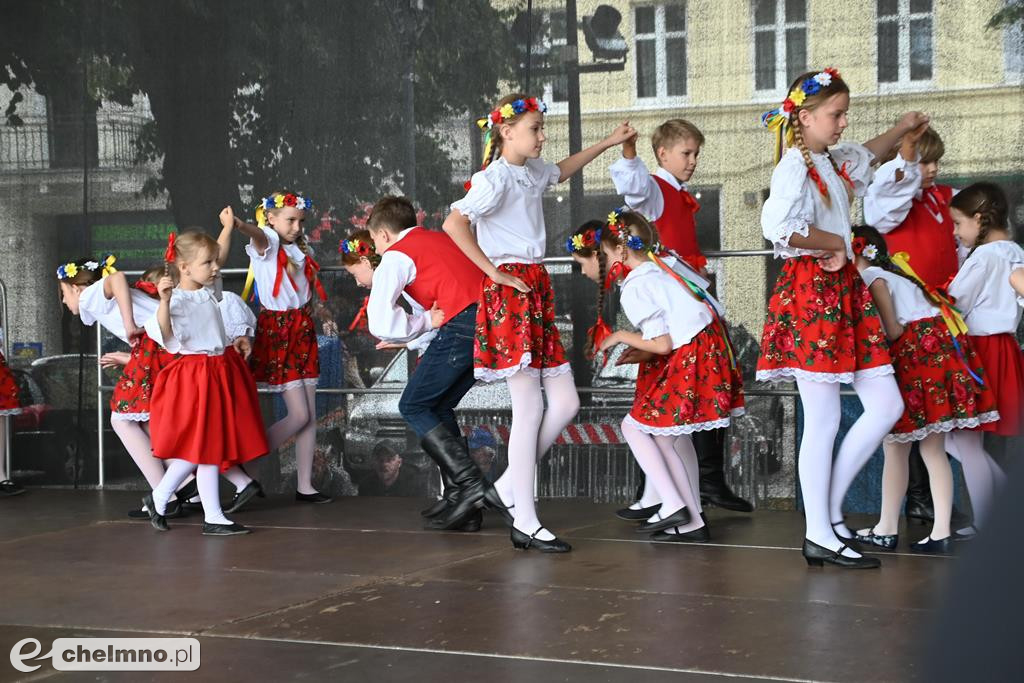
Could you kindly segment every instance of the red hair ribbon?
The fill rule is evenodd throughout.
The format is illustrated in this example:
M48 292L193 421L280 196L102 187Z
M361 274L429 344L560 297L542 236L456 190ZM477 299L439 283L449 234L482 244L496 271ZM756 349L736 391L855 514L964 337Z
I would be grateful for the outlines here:
M304 268L304 272L311 287L314 288L321 301L326 301L327 297L326 293L318 275L321 266L313 259L311 255L307 254Z
M587 333L590 344L590 353L587 354L588 359L593 359L600 350L600 346L605 339L612 334L612 331L604 320L602 315L599 313L595 325L589 328ZM604 350L603 354L602 367L606 366L609 358L609 352Z
M610 289L619 280L627 277L631 269L622 262L618 261L610 267L603 284L605 289Z
M361 306L351 324L349 325L348 330L352 331L356 329L367 330L368 326L367 311L369 299L368 296L364 298Z
M143 292L152 297L158 296L158 292L156 284L147 280L139 280L134 283L133 287Z
M808 171L808 176L816 185L819 191L823 196L827 197L829 196L828 189L824 182L821 178L816 168L810 168Z
M174 263L176 259L175 256L175 245L176 233L172 232L168 234L168 244L164 256L165 263Z
M847 166L847 162L843 162L843 163L839 169L838 173L841 178L845 180L845 181L851 189L854 189L854 183L846 170Z

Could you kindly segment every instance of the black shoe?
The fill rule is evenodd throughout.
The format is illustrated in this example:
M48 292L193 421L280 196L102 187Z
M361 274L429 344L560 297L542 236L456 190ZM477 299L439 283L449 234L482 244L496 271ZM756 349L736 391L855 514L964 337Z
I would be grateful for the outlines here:
M169 529L165 516L157 513L153 499L152 494L146 494L142 500L144 506L148 511L148 516L153 527L159 531L168 531Z
M297 491L295 495L295 500L298 502L305 502L315 504L323 504L331 502L333 499L326 495L319 492L315 492L311 494L304 494Z
M637 529L638 532L655 532L675 526L684 526L690 522L691 516L688 509L684 506L672 514L667 517L661 518L660 513L654 513L660 518L653 522L642 522Z
M461 526L456 529L457 531L466 532L478 532L482 528L483 514L482 510L476 509L466 520Z
M511 512L512 506L505 506L500 497L497 490L492 486L485 488L484 499L484 504L487 509L494 510L500 514L507 526L512 527L514 523L514 518Z
M965 542L973 540L979 533L978 529L973 525L968 525L967 527L955 531L951 537L955 542Z
M749 513L754 507L747 501L734 494L729 487L725 479L726 429L721 429L700 431L692 435L699 466L699 485L702 505L713 505L730 510Z
M535 538L545 527L538 528L533 534L528 536L524 533L513 527L512 526L510 534L512 543L515 548L524 550L532 548L544 553L565 553L571 551L571 545L557 538L547 541Z
M840 533L840 529L836 528L845 524L845 520L841 520L831 524L833 532L839 540L844 541L852 541L857 540L856 535L852 536L846 536Z
M184 506L180 500L175 499L171 501L166 505L164 517L166 519L178 518L187 516ZM150 519L149 512L141 508L127 512L130 519L144 520Z
M954 555L954 546L952 538L948 537L938 540L934 540L929 536L922 540L910 545L911 552L923 554L946 555Z
M875 534L872 528L856 532L856 540L861 543L883 550L890 551L894 550L898 544L898 534L888 535L881 535Z
M265 493L261 485L258 481L253 479L240 491L236 491L229 506L222 511L227 514L233 513L238 511L247 503L255 497L266 498Z
M660 504L652 506L638 509L628 507L617 510L615 514L618 518L627 521L645 521L660 509Z
M701 505L711 505L725 509L740 512L749 513L753 511L752 504L736 495L727 487L721 490L713 490L701 489Z
M25 493L26 489L10 479L0 481L0 497L13 497Z
M929 524L934 522L934 511L930 502L926 502L918 500L908 500L905 506L904 512L908 521L912 521L919 524Z
M836 552L817 544L805 538L803 544L802 553L809 566L822 566L826 563L844 568L859 569L880 568L881 562L876 558L866 557L854 558L845 556L840 553L850 546L844 545Z
M443 425L439 425L427 433L421 440L421 447L442 469L447 471L456 489L455 494L456 501L444 514L434 518L425 527L436 530L457 530L475 509L482 506L486 491L491 486L483 481L479 470L471 459L465 442L451 432Z
M667 531L662 531L656 532L651 536L652 540L662 542L699 543L706 543L711 540L710 531L706 525L688 532L679 532L676 526L676 533L667 533Z
M204 522L202 531L202 535L211 536L229 536L246 534L251 533L250 529L236 523L226 524L216 524Z

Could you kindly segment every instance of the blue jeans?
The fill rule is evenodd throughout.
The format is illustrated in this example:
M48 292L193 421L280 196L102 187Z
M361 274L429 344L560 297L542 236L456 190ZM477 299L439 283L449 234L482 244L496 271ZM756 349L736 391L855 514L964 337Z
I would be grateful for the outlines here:
M472 304L441 327L436 336L420 359L399 401L399 412L421 439L441 423L456 437L462 435L455 419L454 409L475 382L473 370L473 352L476 321L477 304Z

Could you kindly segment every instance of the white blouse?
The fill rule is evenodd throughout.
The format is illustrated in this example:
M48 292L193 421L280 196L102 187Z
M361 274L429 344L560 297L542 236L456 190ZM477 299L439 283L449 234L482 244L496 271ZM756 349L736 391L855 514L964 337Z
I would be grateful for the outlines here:
M881 279L885 284L892 298L899 325L906 325L910 322L931 318L940 315L940 310L928 300L923 291L911 281L901 276L873 265L861 272L862 279L870 287L871 283L877 279Z
M167 338L163 337L157 316L155 314L145 322L145 329L148 335L169 352L187 355L221 355L229 342L225 329L220 306L211 290L205 288L191 291L174 288L171 295L170 312L172 335Z
M850 203L847 199L847 184L836 172L825 153L809 153L819 175L829 191L830 205L826 204L816 184L808 175L808 170L800 152L796 147L788 149L772 173L769 197L763 205L761 220L764 237L774 244L775 256L785 258L816 254L818 250L802 249L788 246L790 237L795 234L807 237L810 226L842 237L846 245L848 258L852 260ZM846 171L853 182L854 196L864 196L872 177L871 162L875 156L861 144L844 143L832 148L829 153L839 168L846 164Z
M416 280L416 267L411 258L404 253L389 249L382 254L380 262L374 270L367 309L368 326L370 334L379 339L396 343L407 343L419 337L431 329L430 315L403 290ZM412 314L408 313L397 304L398 298L403 297L412 304ZM399 233L396 242L402 239L413 227Z
M306 255L297 244L282 244L279 236L272 228L262 227L261 229L268 242L268 248L261 254L251 240L245 247L245 251L249 255L261 306L269 310L281 311L300 308L311 299L310 287L304 271ZM278 296L273 296L273 287L277 273L277 251L282 248L295 266L291 276L295 287L289 279L287 269L283 276Z
M254 336L257 321L255 315L250 308L239 295L226 291L220 293L218 305L223 319L225 332L229 340L233 340L239 337L250 337ZM215 289L208 288L213 294L215 299L219 298Z
M671 337L673 350L688 343L714 320L706 305L698 300L680 283L653 263L644 263L631 271L622 283L620 300L621 306L632 324L639 329L644 339L649 340L667 334Z
M108 299L104 292L104 280L100 280L82 290L79 301L79 313L83 324L90 326L97 322L104 328L124 342L129 343L121 314L116 299L112 297ZM134 320L138 327L156 312L159 302L142 291L132 288L130 290Z
M653 222L662 216L664 209L664 198L660 187L648 170L641 158L628 159L623 157L614 162L609 169L616 192L623 195L626 205L632 210L640 213ZM677 190L686 189L686 185L681 183L669 172L659 166L653 173Z
M541 199L544 192L559 182L561 172L557 164L545 162L541 159L528 159L523 166L512 165L503 158L499 158L472 176L470 189L464 198L452 204L451 208L456 209L475 226L477 242L485 255L496 265L511 263L541 263L546 249L546 232Z
M1024 268L1024 249L1013 241L999 240L978 246L966 260L949 287L949 294L955 298L956 306L964 316L970 335L983 336L1005 333L1015 334L1021 319L1021 308L1015 291L1009 282L1010 274L1017 269Z
M918 159L908 161L897 155L894 159L879 166L865 196L863 205L865 222L875 228L882 234L886 234L903 224L910 210L914 199L921 197L921 175ZM902 171L903 179L896 181L897 171ZM941 222L943 218L939 215L935 217Z
M684 260L671 250L666 250L668 255L660 257L663 262L671 268L674 272L683 277L704 290L708 300L720 316L725 316L725 308L717 299L708 292L710 281L703 277L696 271Z

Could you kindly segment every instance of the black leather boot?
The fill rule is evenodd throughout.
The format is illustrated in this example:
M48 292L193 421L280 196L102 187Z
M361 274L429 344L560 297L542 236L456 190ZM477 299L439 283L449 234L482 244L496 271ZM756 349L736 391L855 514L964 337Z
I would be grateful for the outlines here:
M451 478L444 468L439 467L441 479L444 489L441 498L436 501L433 505L421 511L422 516L428 518L435 518L456 503L456 488Z
M726 482L724 476L726 429L698 431L692 435L699 465L701 502L703 506L709 504L726 509L741 512L750 512L754 509L751 504L733 493Z
M444 425L439 425L426 434L421 441L421 447L436 462L443 471L447 470L454 486L455 494L455 501L444 513L427 522L426 529L450 530L459 528L482 503L486 486L481 477L480 472L471 458L463 440L451 434Z
M922 524L934 522L934 508L930 490L930 481L927 469L921 457L918 444L914 442L909 455L909 470L908 487L906 496L905 513L908 521L915 520Z

